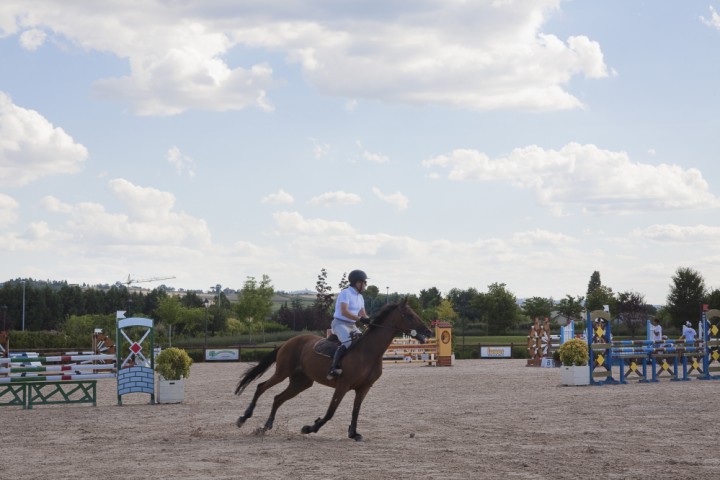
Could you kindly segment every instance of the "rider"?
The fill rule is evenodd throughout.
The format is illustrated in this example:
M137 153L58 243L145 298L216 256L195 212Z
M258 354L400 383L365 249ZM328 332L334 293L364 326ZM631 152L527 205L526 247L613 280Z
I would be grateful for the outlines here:
M365 324L369 323L364 306L364 300L362 293L366 288L368 276L361 270L352 270L348 276L349 286L341 291L337 297L334 314L334 318L331 324L332 332L337 336L341 343L334 356L331 368L328 374L328 379L336 378L342 374L340 366L342 358L351 344L353 334L361 332L355 324L358 320Z

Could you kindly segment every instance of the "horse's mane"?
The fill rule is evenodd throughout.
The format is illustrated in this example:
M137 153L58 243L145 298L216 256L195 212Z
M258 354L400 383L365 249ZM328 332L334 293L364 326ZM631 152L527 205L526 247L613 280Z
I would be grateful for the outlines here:
M383 306L379 312L372 319L370 323L370 327L374 324L378 325L382 324L385 320L399 305L399 303L390 303Z

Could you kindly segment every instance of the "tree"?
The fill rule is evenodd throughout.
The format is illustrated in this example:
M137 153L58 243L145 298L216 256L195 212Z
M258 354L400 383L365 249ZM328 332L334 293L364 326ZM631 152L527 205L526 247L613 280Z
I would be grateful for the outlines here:
M644 296L636 292L626 291L618 294L617 309L617 315L627 327L632 337L634 337L638 329L645 327L648 314Z
M479 320L481 315L480 311L476 307L473 303L473 301L480 293L474 288L469 288L466 290L461 290L453 287L448 293L446 297L452 304L459 317L469 320Z
M679 267L672 279L673 283L667 298L667 310L671 318L672 326L681 327L684 322L689 320L695 322L699 317L700 313L700 305L704 303L707 292L704 279L700 273L690 268Z
M596 289L602 286L600 275L599 271L594 271L591 276L588 286L586 294L589 297L595 289Z
M270 315L273 305L274 290L270 279L267 275L263 275L259 285L254 277L247 277L239 296L238 302L235 305L235 311L239 319L243 321L250 322L254 321L259 322L264 322Z
M347 278L347 274L348 273L344 272L340 282L339 285L339 291L341 291L348 287L349 285L349 281Z
M488 335L501 335L514 326L519 309L515 296L506 289L506 284L502 283L494 283L488 286L488 292L477 297L473 303L477 303L482 312L482 317L487 323L488 331Z
M616 312L616 300L612 288L602 285L598 286L587 296L586 304L586 308L588 311L603 310L605 305L609 306L610 312L612 313Z
M162 299L161 299L155 313L162 322L168 326L168 336L170 347L172 344L172 331L173 327L180 319L182 307L179 298L168 296Z
M716 309L720 308L720 289L713 289L708 295L706 299L706 303L710 306L708 307Z
M532 297L525 300L520 310L532 320L536 318L550 318L552 312L555 306L552 298Z
M454 309L452 304L448 299L443 299L440 303L436 310L438 320L446 321L452 323L457 319L458 315Z
M363 293L364 300L365 304L365 309L368 315L371 316L378 312L386 303L379 301L379 288L374 285L368 285Z
M435 287L428 288L430 289L420 291L419 299L421 307L424 309L434 308L440 305L440 303L442 300L442 296L439 290Z
M324 267L322 268L316 283L316 292L317 292L315 304L315 308L318 314L319 320L321 320L325 326L323 328L329 327L330 322L332 315L332 310L334 303L334 299L331 288L327 283L327 273Z
M569 321L582 321L582 313L585 309L584 302L584 298L580 296L574 297L567 295L564 299L559 300L556 306L556 310Z

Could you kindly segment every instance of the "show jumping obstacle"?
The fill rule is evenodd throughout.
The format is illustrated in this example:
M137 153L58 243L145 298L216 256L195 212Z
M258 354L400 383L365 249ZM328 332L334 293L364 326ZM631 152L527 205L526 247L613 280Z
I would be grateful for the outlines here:
M150 403L154 404L154 358L152 354L144 356L143 342L149 343L149 354L153 351L154 328L152 319L142 318L124 318L124 312L117 312L117 336L120 349L98 329L93 333L93 346L95 353L52 356L19 356L0 358L0 406L19 406L30 409L35 405L81 403L97 404L96 383L98 379L117 378L118 405L122 405L122 396L131 393L148 393L151 397ZM127 347L127 355L122 355L123 347Z
M539 318L535 318L533 324L530 328L528 335L528 357L527 366L542 366L542 359L552 358L553 352L568 340L574 338L574 322L569 320L566 326L560 327L560 335L551 335L550 322L546 316L543 323L541 325Z
M406 335L394 339L387 349L383 357L383 363L424 363L430 366L453 366L452 341L452 326L449 322L435 321L431 325L435 327L435 335L434 339L422 344L415 339Z
M720 379L720 376L711 374L720 371L720 310L708 310L704 307L699 325L699 340L691 343L680 340L672 340L666 339L656 342L651 339L648 327L648 340L632 340L612 341L609 313L601 310L587 313L587 333L590 357L589 364L590 385L626 384L629 379L644 383L657 382L665 377L673 381L687 381L694 377L699 380ZM613 369L617 369L620 378L614 378Z
M32 409L33 405L67 403L91 403L96 406L96 380L102 378L115 378L115 364L97 365L93 362L113 360L113 355L66 355L42 357L23 356L0 359L0 405L14 405ZM58 375L40 375L40 373L57 373L62 373ZM45 365L48 363L63 363L60 365ZM9 401L1 400L5 396L9 397Z

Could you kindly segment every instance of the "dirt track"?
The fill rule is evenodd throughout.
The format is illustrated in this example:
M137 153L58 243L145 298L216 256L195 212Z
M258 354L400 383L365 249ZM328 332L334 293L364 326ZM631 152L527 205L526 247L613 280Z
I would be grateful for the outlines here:
M525 368L523 360L464 360L446 368L390 363L365 401L357 430L366 438L360 444L346 438L353 396L346 397L333 419L317 434L301 435L300 428L324 413L332 390L317 385L284 405L278 413L273 431L259 437L252 432L265 422L276 387L261 398L254 416L239 430L234 422L244 410L254 390L254 384L239 398L231 393L246 364L194 364L183 405L147 405L149 395L126 396L123 407L116 406L114 380L98 380L98 405L41 406L24 411L12 406L0 408L3 437L1 479L251 478L256 479L387 479L410 478L453 479L482 478L639 478L696 479L720 477L720 456L714 452L717 438L715 397L720 389L720 381L663 382L658 384L593 387L562 387L558 369Z

